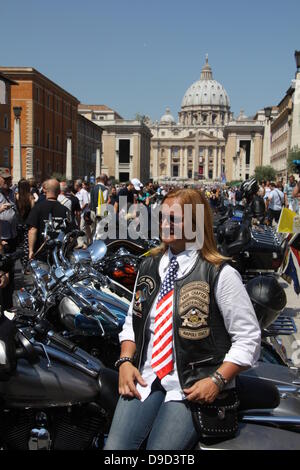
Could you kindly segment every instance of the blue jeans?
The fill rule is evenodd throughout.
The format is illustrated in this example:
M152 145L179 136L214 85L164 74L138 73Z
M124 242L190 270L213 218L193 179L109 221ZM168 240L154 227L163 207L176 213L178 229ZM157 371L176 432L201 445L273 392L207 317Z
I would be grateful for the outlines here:
M193 448L198 441L198 436L193 424L191 412L186 401L174 401L164 402L165 396L165 392L161 389L156 387L143 403L135 398L120 397L114 416L110 431L104 450L138 450L147 437L146 450L183 450Z

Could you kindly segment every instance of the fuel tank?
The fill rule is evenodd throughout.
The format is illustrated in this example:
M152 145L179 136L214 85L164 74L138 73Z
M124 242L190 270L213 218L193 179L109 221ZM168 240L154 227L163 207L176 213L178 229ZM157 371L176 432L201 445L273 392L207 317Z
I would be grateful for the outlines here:
M50 368L46 357L40 356L38 363L31 363L24 359L19 359L15 371L8 380L0 382L0 400L5 406L19 408L36 408L59 407L94 401L99 394L99 387L98 378L89 376L77 369L52 358Z

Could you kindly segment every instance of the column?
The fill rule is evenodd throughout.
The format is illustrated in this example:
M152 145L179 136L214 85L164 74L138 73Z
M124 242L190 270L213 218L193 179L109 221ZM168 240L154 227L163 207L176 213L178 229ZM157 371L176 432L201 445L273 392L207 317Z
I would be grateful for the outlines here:
M73 179L72 162L72 133L71 131L67 131L67 144L66 163L66 178L67 180L71 180Z
M34 175L33 163L33 159L34 149L31 147L27 147L26 152L26 178L32 178Z
M184 152L184 173L183 177L186 178L188 178L188 149L189 148L185 147Z
M195 150L194 154L193 163L193 173L192 177L195 181L196 177L198 180L199 166L199 132L197 128L196 133Z
M256 166L260 165L260 163L255 161L256 160L255 157L256 157L255 152L255 135L254 133L251 137L250 157L249 170L249 177L253 174ZM244 158L246 159L246 154Z
M167 168L166 175L167 177L171 177L172 175L171 168L172 170L171 165L171 160L172 162L171 157L172 159L171 154L172 151L171 146L168 150L167 164Z
M222 167L222 148L220 147L218 147L218 156L217 161L218 159L218 165L217 178L221 179Z
M96 152L96 164L95 177L97 178L101 173L101 148L99 147L97 147Z
M152 177L154 181L157 181L159 176L158 165L159 167L159 159L160 161L159 154L159 145L158 145L154 152L153 170L153 174Z
M184 155L185 149L184 147L180 147L180 170L179 174L180 178L183 178L184 176Z
M216 180L217 176L217 149L218 148L214 147L213 152L213 180Z
M20 120L22 108L20 107L13 107L14 115L15 116L14 123L14 135L13 158L13 184L17 184L22 177L22 166L21 143L21 135Z
M119 141L116 137L115 144L115 175L115 179L119 180L119 152L118 145Z
M204 155L205 157L205 162L204 171L205 179L208 180L209 165L208 148L209 147L205 147Z

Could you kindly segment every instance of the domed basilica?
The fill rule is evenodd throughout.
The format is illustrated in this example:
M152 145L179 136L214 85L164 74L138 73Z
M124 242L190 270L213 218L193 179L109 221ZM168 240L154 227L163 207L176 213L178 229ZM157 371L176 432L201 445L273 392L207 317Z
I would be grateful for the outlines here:
M177 123L168 107L159 121L148 123L152 133L151 146L150 175L154 181L167 182L171 180L188 181L207 180L221 180L224 174L225 160L225 149L224 128L232 118L230 110L230 102L227 92L219 82L213 79L213 74L206 55L206 62L202 70L200 78L189 87L183 97Z

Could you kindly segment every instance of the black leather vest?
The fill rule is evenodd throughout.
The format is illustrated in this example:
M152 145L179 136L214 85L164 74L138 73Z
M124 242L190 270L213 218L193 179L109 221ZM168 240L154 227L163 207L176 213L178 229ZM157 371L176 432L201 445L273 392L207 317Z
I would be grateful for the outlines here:
M216 303L214 295L214 286L220 271L224 265L218 267L205 261L199 254L194 266L188 274L175 282L174 289L173 335L176 361L179 379L182 389L190 386L197 381L208 376L221 365L226 354L231 346L231 341L224 324L223 318ZM161 282L158 270L161 255L147 258L140 266L133 308L133 327L136 345L135 364L140 369L145 343L145 331L148 317L154 300L160 288Z

